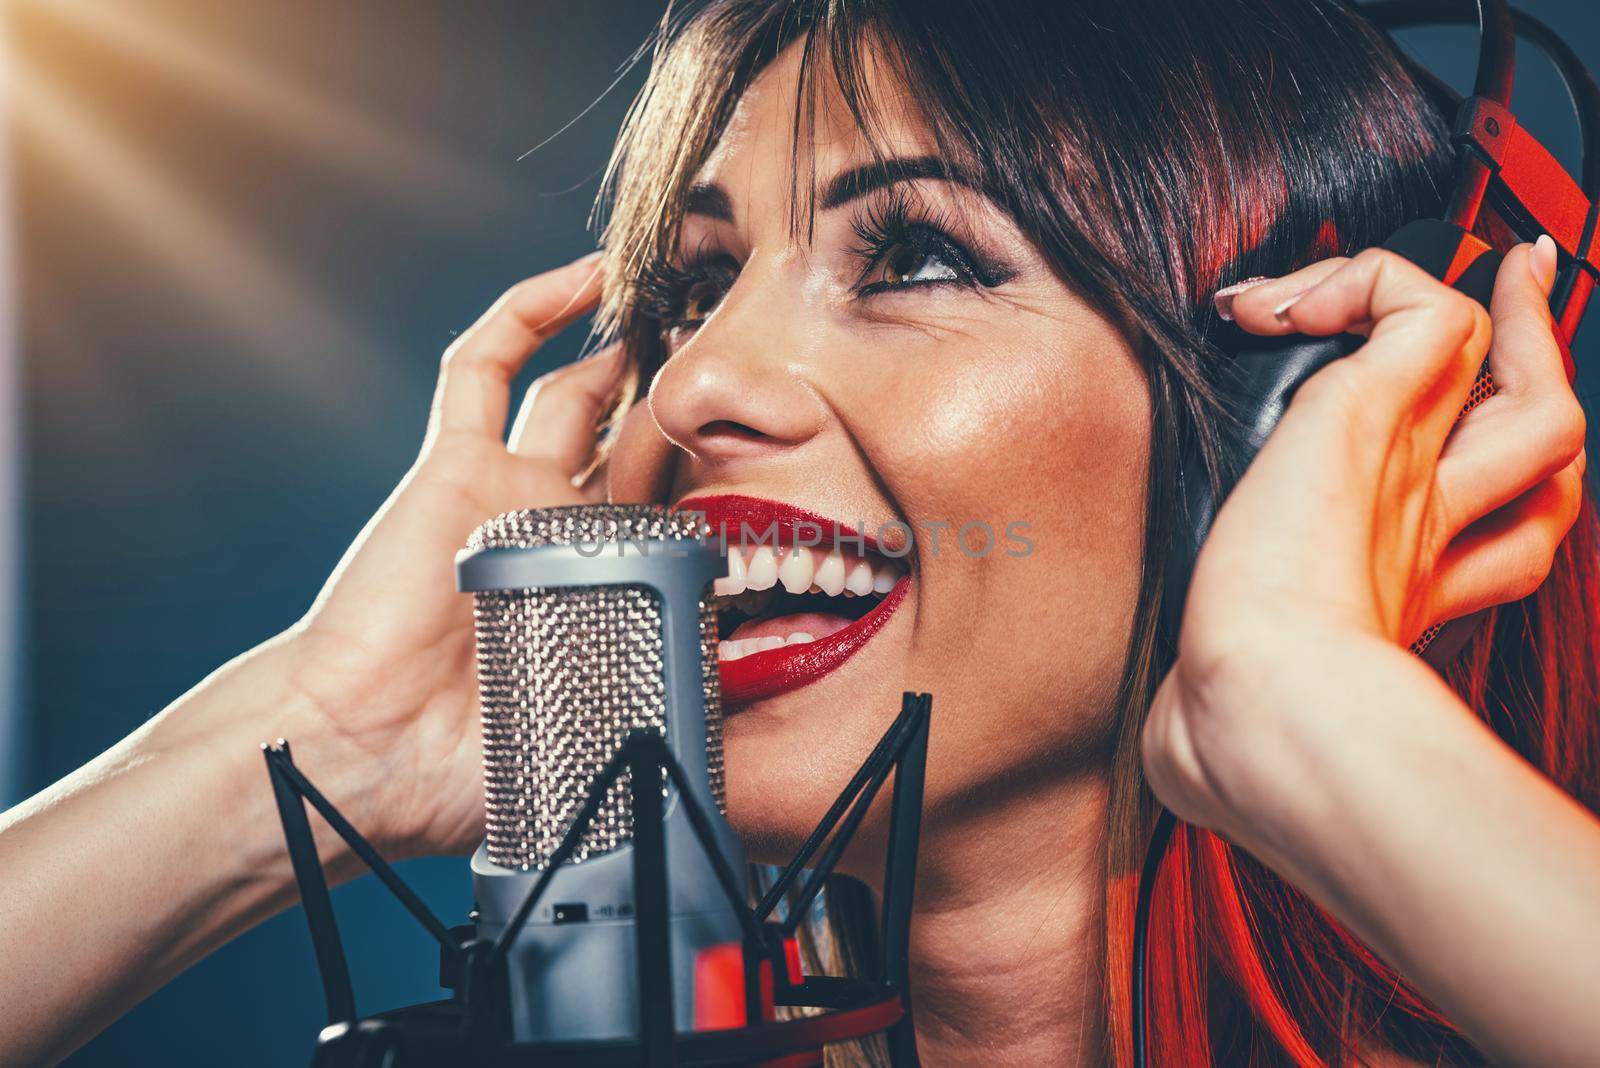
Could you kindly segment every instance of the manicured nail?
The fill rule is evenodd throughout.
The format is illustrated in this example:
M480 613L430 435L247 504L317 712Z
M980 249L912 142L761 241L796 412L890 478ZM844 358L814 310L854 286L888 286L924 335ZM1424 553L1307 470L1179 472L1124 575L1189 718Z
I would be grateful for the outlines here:
M1238 295L1271 279L1265 276L1257 276L1237 282L1214 293L1213 302L1219 317L1226 322L1235 321L1232 309L1234 300Z
M1274 308L1272 313L1274 317L1282 326L1293 326L1287 314L1291 308L1303 298L1309 290L1291 296Z
M1540 236L1534 244L1530 260L1530 266L1535 280L1541 290L1548 295L1552 288L1557 270L1558 251L1555 241L1546 233Z

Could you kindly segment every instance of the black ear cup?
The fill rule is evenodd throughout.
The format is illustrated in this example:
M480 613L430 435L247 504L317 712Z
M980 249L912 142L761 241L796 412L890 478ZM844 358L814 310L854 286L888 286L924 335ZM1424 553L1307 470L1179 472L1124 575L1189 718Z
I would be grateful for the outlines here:
M1264 445L1301 384L1326 365L1356 350L1365 340L1359 336L1265 338L1238 332L1229 339L1225 378L1218 384L1233 419L1222 429L1221 485L1215 493L1200 454L1192 448L1181 458L1177 480L1176 519L1172 542L1166 555L1161 623L1163 639L1175 650L1193 567L1220 505ZM1399 230L1384 246L1488 307L1502 256L1461 227L1439 220L1418 220ZM1440 669L1458 652L1476 625L1476 616L1429 629L1411 648ZM1494 393L1487 363L1480 372L1462 415Z

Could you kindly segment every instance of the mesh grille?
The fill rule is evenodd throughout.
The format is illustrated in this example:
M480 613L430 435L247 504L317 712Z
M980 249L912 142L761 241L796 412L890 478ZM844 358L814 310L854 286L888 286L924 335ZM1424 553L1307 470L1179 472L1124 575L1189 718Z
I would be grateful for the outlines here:
M665 693L660 605L654 591L637 585L490 591L474 594L483 736L488 853L495 864L529 869L546 863L585 796L590 784L631 728L665 731ZM487 522L469 537L469 550L641 540L698 538L702 529L699 516L675 514L660 508L597 505L506 513ZM715 609L701 602L702 680L707 712L707 761L713 799L723 807L724 786ZM573 859L579 861L617 848L632 836L627 776L612 788Z
M1496 387L1486 362L1478 375L1471 389L1458 419L1478 406L1495 394Z

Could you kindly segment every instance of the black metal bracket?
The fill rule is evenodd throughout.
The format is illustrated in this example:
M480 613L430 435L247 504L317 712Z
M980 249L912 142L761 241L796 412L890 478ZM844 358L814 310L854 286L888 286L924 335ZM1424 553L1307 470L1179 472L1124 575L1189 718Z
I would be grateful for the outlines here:
M883 1031L896 1068L914 1068L917 1063L909 990L909 935L932 696L907 692L898 716L761 902L753 909L745 900L742 880L716 848L709 817L688 789L686 775L659 733L633 730L595 779L557 848L497 939L464 938L444 924L296 766L286 740L262 746L323 983L329 1023L320 1047L339 1046L338 1061L319 1056L317 1064L358 1063L348 1049L382 1050L385 1064L460 1063L464 1054L486 1064L635 1064L649 1066L741 1063ZM507 954L560 866L569 861L611 787L624 772L629 773L634 817L633 853L641 1028L635 1042L516 1044L511 1039ZM358 1019L347 961L305 808L308 802L441 946L441 971L459 978L455 1000ZM670 782L743 932L746 1028L677 1034L673 1025L662 787ZM885 870L880 959L876 981L814 975L791 981L785 948L892 772L895 776ZM761 975L770 970L774 1004L828 1010L788 1021L762 1021ZM450 1060L398 1061L390 1050L438 1050ZM804 871L810 871L781 922L770 918Z
M1511 109L1486 97L1470 97L1463 101L1457 116L1453 141L1460 149L1473 153L1490 169L1493 179L1488 192L1503 216L1524 236L1549 233L1573 268L1600 279L1600 268L1594 263L1596 204L1546 148L1521 127Z

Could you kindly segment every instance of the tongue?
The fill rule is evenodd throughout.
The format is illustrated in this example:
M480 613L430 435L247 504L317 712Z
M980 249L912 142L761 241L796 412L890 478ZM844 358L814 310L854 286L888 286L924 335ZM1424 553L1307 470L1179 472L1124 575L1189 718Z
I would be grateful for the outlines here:
M729 637L729 641L774 636L786 638L793 633L807 633L815 640L820 640L849 626L854 621L838 614L815 612L805 612L774 617L748 620L737 627Z

